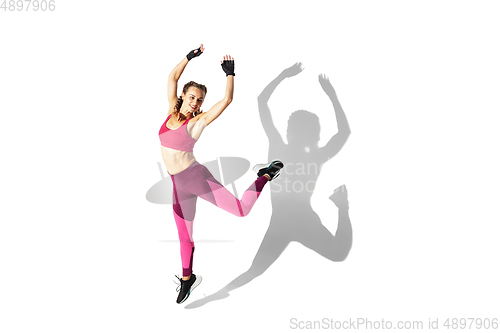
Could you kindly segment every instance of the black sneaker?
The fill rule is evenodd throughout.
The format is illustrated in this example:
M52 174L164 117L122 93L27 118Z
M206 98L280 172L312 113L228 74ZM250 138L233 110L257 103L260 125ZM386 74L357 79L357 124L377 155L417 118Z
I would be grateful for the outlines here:
M266 164L258 164L254 166L252 170L257 173L258 177L261 177L266 174L271 177L270 178L269 180L271 181L278 177L282 168L284 167L284 164L279 160L275 160L271 162Z
M197 276L193 273L188 281L187 279L186 281L181 278L177 277L179 279L180 283L176 290L176 291L180 291L176 302L179 304L183 303L189 296L192 290L200 284L202 280L202 276Z

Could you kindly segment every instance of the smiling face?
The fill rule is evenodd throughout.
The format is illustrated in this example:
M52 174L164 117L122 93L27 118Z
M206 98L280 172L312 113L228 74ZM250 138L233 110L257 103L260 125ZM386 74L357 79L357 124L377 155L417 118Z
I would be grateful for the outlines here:
M181 98L182 96L183 101L182 105L180 109L180 112L187 117L191 117L192 114L200 109L203 103L205 97L205 93L200 89L194 87L190 87L186 93L182 93Z

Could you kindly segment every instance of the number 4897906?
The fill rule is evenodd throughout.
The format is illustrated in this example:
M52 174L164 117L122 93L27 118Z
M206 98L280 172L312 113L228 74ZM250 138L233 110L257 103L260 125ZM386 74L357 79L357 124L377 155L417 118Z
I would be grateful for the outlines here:
M6 11L55 11L55 0L4 0L0 6L0 9Z

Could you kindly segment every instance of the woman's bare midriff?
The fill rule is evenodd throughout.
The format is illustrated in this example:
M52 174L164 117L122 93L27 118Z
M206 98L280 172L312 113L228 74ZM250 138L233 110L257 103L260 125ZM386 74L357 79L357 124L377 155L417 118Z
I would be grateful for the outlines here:
M194 156L193 152L189 152L181 151L162 146L161 147L161 151L163 160L169 174L173 175L181 172L191 165L196 160Z

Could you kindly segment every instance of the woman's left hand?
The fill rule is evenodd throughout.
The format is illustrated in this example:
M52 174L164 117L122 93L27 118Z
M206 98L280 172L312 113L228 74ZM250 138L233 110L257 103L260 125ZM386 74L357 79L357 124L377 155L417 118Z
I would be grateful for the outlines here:
M195 57L197 57L201 55L205 49L203 46L203 44L201 44L199 48L191 51L188 53L186 57L188 60L189 61Z
M223 70L226 74L226 76L231 75L235 76L234 69L234 58L229 55L225 55L223 59L223 61L221 61L221 66Z
M327 95L332 95L332 96L336 94L334 89L328 78L325 74L320 74L318 78L319 78L319 82L321 86Z

